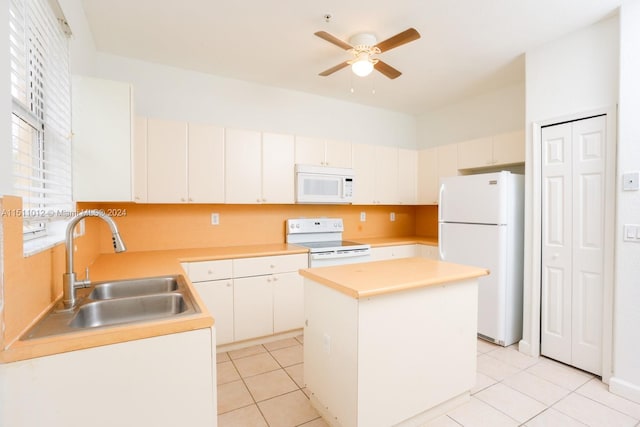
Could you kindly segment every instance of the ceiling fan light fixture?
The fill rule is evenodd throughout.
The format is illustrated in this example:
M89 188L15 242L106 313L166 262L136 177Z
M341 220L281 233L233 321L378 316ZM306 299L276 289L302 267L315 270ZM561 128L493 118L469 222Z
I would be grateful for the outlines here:
M369 75L373 71L374 67L374 63L370 60L369 55L363 54L359 56L358 60L352 63L351 66L353 73L360 77L365 77Z

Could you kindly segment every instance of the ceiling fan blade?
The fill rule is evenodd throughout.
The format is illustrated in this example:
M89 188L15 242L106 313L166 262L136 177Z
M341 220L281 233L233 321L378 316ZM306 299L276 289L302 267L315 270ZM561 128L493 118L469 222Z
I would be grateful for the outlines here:
M352 48L352 47L349 43L345 42L334 36L324 31L319 31L313 34L345 50L353 49Z
M329 75L346 67L350 64L346 61L326 70L318 74L321 76L329 76Z
M387 77L391 79L394 79L400 76L402 73L398 70L384 62L380 60L378 60L378 61L374 66L375 69Z
M421 37L418 31L413 28L410 28L389 38L375 45L381 50L379 51L384 52L394 48L418 39Z

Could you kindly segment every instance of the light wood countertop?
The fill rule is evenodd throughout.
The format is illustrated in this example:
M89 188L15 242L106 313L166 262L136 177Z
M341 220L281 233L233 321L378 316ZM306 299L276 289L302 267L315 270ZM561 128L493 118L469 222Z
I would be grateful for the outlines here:
M5 363L117 343L210 327L215 322L179 263L183 262L304 253L308 252L306 248L285 244L265 244L259 245L170 250L141 252L126 252L118 254L101 254L90 267L91 281L95 283L100 281L179 274L184 276L200 312L192 315L130 325L117 326L22 341L18 340L14 342L6 349L0 353L0 363Z
M423 287L439 285L457 281L471 279L490 274L487 269L421 258L405 258L399 259L347 265L312 268L300 270L300 275L343 293L353 298L358 299L410 290Z
M348 239L364 244L368 244L374 247L394 246L399 245L422 244L433 246L438 246L438 237L406 236L404 237L390 237L368 238L358 238Z

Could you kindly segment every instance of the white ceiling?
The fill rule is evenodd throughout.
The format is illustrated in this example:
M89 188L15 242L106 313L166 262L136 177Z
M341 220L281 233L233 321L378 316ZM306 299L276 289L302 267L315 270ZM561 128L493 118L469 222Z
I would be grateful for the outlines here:
M524 52L575 30L592 24L615 13L621 0L328 0L321 1L292 0L82 0L96 46L100 51L252 82L331 97L388 109L417 114L487 91L524 80ZM315 31L324 30L344 40L359 32L371 32L381 41L411 27L417 28L422 38L382 54L380 58L403 73L398 79L391 80L376 72L365 78L355 77L348 67L328 77L319 77L318 73L348 59L347 52L313 35ZM328 24L322 17L328 13L333 16Z

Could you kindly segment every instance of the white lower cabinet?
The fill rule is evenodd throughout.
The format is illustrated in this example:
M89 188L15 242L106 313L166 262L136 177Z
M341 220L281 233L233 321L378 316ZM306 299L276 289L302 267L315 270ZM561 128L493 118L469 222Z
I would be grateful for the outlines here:
M234 278L234 320L235 340L238 341L273 334L273 300L272 275L260 276L240 278Z
M234 338L234 288L232 279L222 279L224 280L207 281L194 283L195 288L209 311L215 317L216 338L217 336L216 344L219 345L233 342Z
M166 427L180 426L207 427L216 426L217 399L215 357L211 350L215 335L214 328L205 328L68 352L16 362L0 364L1 391L0 408L0 425L16 427L51 426L80 427L143 426ZM188 391L188 398L180 393Z
M308 254L294 254L184 263L185 270L214 319L217 333L217 345L250 339L302 328L304 321L304 307L303 280L297 271L308 266Z
M296 272L291 272L274 275L273 290L273 325L274 333L277 333L304 327L304 303L303 278Z
M394 259L414 257L419 256L417 245L413 244L407 245L387 246L372 248L371 253L371 261L376 261Z
M419 244L418 247L418 251L419 255L418 256L429 259L438 260L439 260L439 255L438 246L435 246L423 244Z

